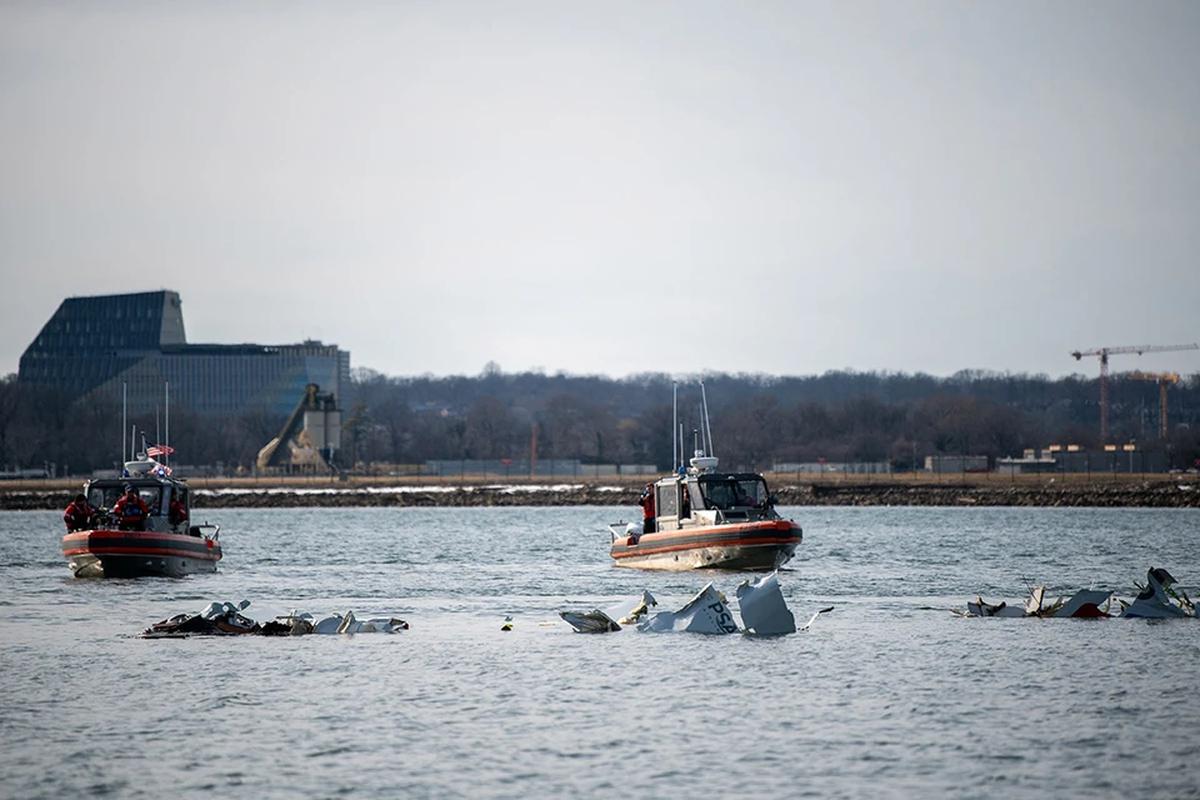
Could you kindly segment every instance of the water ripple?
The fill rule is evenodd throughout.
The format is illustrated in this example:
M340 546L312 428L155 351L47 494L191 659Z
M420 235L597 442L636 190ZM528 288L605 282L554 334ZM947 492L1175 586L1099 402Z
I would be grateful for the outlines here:
M0 676L0 794L7 797L110 796L392 797L743 796L843 797L945 795L972 797L1196 796L1200 767L1184 730L1200 713L1193 672L1200 655L1200 624L957 619L946 611L981 593L990 600L1021 598L1026 581L1047 583L1050 596L1093 585L1129 595L1149 564L1170 567L1192 596L1200 596L1200 513L1193 510L1067 509L791 509L806 528L806 541L781 580L796 615L834 604L809 633L769 640L640 635L578 636L556 618L559 608L595 608L648 589L667 607L684 602L710 578L731 597L741 574L655 574L612 568L606 553L608 508L221 510L226 557L220 573L182 580L76 581L58 559L59 515L53 512L0 513ZM397 636L144 641L134 635L155 620L210 601L244 599L259 620L296 610L402 615L413 628ZM516 618L513 632L499 631L506 613Z

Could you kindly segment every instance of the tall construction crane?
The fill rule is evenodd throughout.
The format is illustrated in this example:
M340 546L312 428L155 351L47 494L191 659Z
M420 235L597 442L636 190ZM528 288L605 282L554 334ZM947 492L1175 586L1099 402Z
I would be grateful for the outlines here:
M1096 348L1084 351L1074 351L1070 354L1079 362L1083 357L1099 356L1100 362L1100 394L1101 438L1103 442L1107 442L1109 433L1108 360L1110 355L1127 354L1134 354L1141 355L1145 353L1193 350L1200 350L1200 344L1194 344L1159 346L1151 345Z
M1120 375L1129 379L1145 381L1153 381L1157 383L1159 388L1160 419L1159 430L1159 437L1164 440L1169 436L1168 415L1168 386L1179 383L1181 379L1180 373L1170 372L1163 372L1159 373L1139 371L1130 371Z

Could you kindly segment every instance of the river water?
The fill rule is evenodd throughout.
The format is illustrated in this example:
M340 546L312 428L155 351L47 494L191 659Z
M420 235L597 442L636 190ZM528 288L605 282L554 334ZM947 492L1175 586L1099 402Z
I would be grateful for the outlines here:
M733 601L740 573L650 573L611 567L603 524L637 509L573 508L214 509L226 555L219 573L180 580L73 580L58 552L59 514L0 511L0 797L214 797L663 797L776 795L790 797L1200 797L1200 622L959 619L946 610L981 592L988 599L1022 600L1025 580L1047 584L1049 596L1093 586L1131 597L1149 565L1167 567L1193 596L1200 595L1200 510L971 508L783 508L805 527L806 540L780 580L797 619L832 603L811 631L774 639L623 632L600 636L577 635L556 616L561 608L591 609L649 589L666 609L679 606L711 578ZM246 599L260 621L292 609L402 615L412 629L396 635L211 638L145 641L135 635L154 621L220 599ZM505 614L514 616L513 632L500 631Z

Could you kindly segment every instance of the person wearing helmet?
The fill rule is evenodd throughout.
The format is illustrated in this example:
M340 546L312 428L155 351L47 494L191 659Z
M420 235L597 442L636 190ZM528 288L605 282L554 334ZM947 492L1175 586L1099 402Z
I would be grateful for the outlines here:
M113 507L113 515L117 520L121 530L144 530L146 520L149 515L149 508L139 495L133 485L125 485L125 493Z

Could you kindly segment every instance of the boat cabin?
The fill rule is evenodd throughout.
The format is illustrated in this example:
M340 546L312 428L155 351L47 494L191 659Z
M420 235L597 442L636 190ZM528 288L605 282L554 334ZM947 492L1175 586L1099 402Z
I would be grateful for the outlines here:
M721 473L693 468L685 474L663 478L655 483L656 531L667 531L694 526L708 526L736 522L751 522L778 518L773 507L774 503L764 478L757 473Z
M190 493L185 482L162 473L157 462L134 461L126 464L127 477L96 479L87 482L83 489L90 505L99 512L111 512L115 504L124 494L124 488L130 484L134 487L150 512L143 529L147 531L200 534L190 528ZM176 498L180 501L187 513L182 520L172 523L169 507ZM116 520L112 519L111 524L116 525Z

